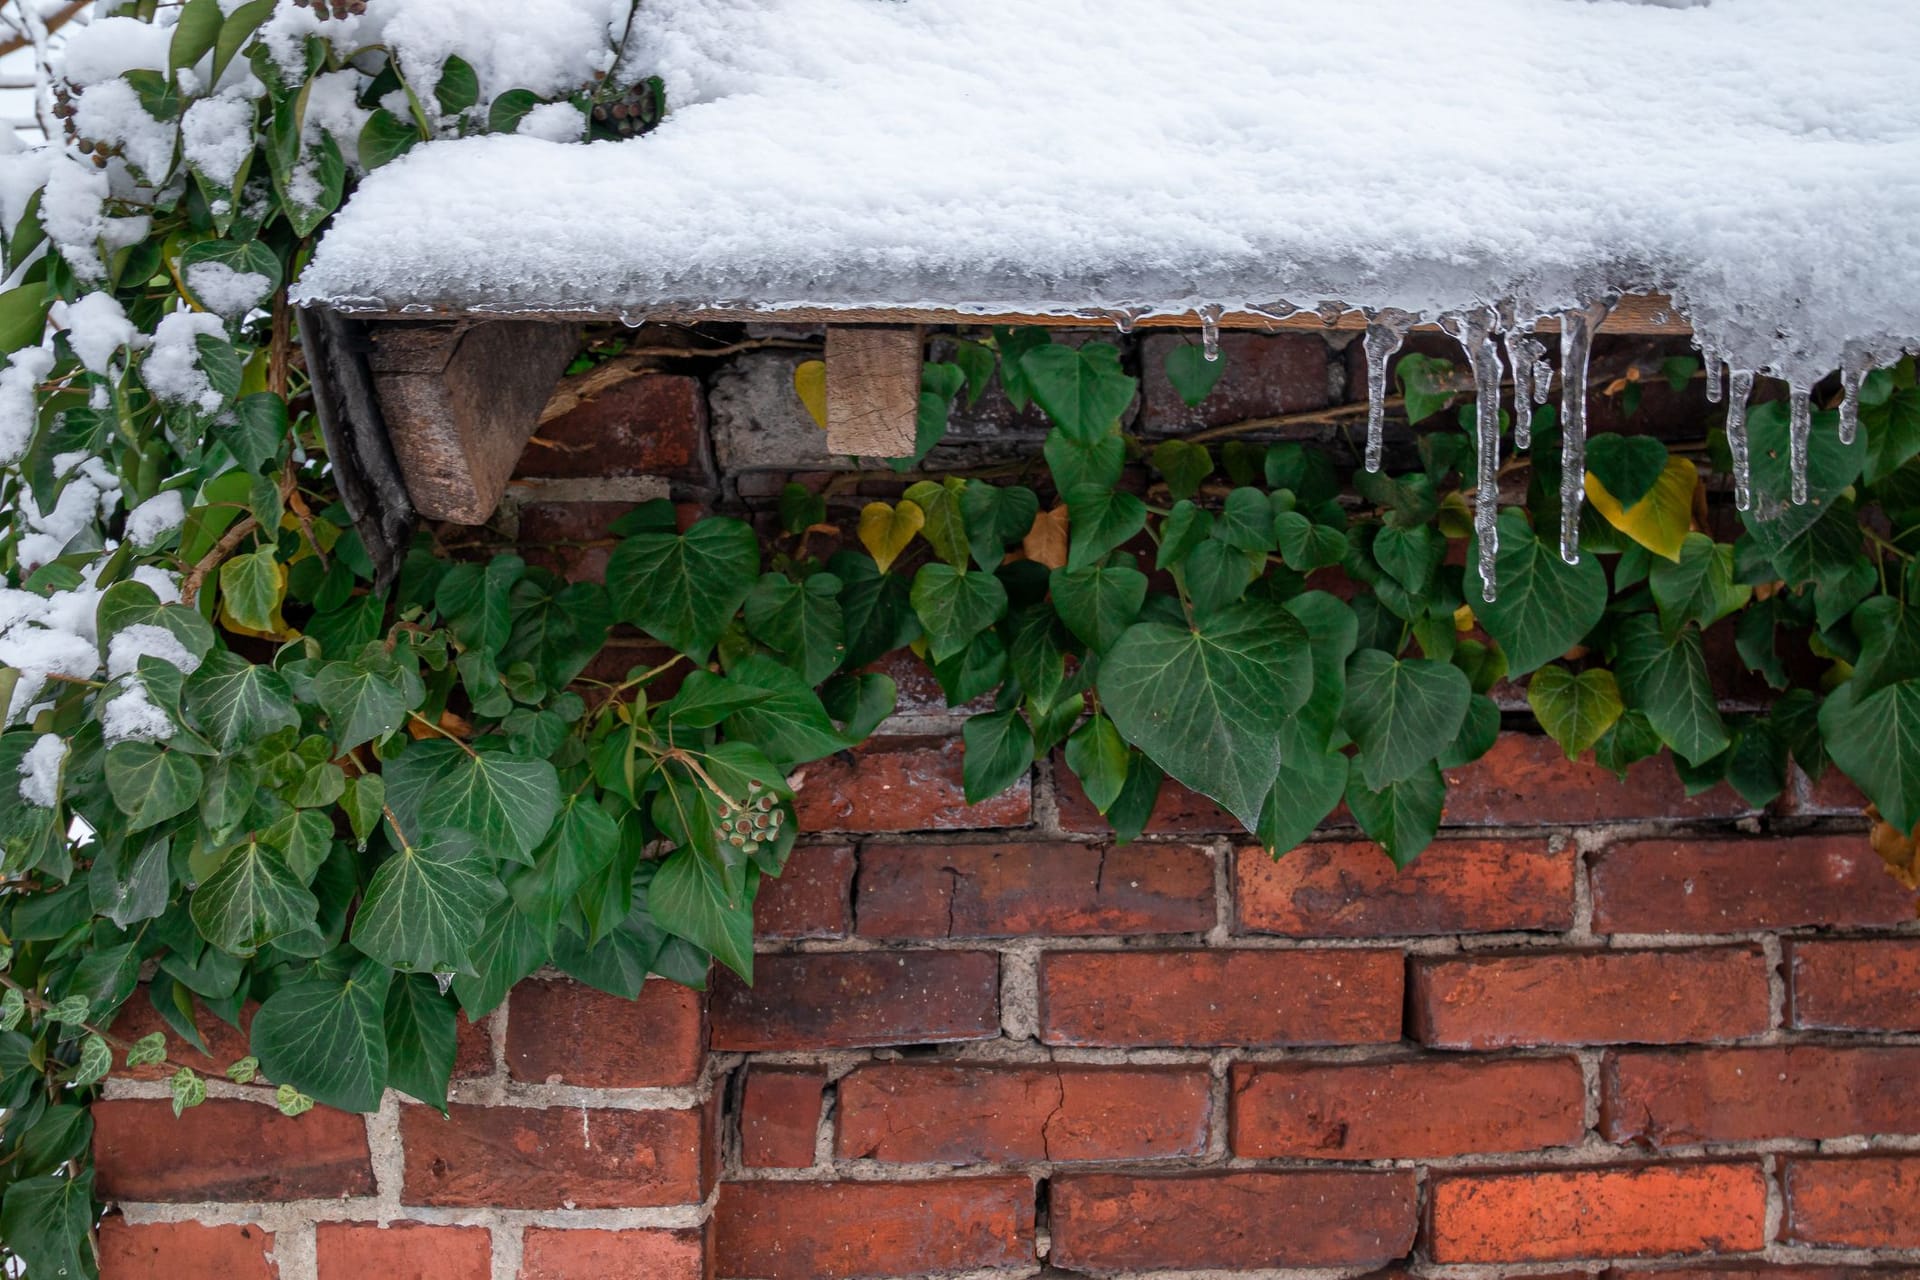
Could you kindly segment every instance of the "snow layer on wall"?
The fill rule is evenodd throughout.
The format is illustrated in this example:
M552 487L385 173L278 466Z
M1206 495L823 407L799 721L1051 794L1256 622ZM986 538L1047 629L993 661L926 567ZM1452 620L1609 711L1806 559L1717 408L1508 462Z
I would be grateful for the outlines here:
M412 305L640 313L660 305L911 306L990 311L1182 310L1335 300L1429 316L1507 302L1523 322L1629 288L1672 292L1714 354L1804 383L1836 367L1849 343L1887 355L1920 333L1920 31L1909 0L1719 0L1692 8L1607 0L1274 0L1227 6L1215 0L647 0L629 43L627 65L665 77L671 114L657 133L631 142L571 145L521 135L432 143L371 175L329 232L299 289L304 298L391 309Z

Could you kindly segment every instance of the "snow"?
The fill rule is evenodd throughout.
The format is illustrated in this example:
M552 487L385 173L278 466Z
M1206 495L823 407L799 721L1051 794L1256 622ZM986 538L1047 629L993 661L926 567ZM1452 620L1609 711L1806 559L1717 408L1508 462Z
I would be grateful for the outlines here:
M151 624L133 624L116 631L108 640L107 672L110 679L117 679L137 673L139 658L153 657L176 667L184 674L191 674L199 665L199 659L167 628Z
M161 121L148 113L132 86L124 79L118 78L95 84L76 96L75 124L81 137L120 145L127 161L143 176L157 184L172 170L176 143L176 131L173 123Z
M522 135L433 142L370 175L324 239L298 296L352 305L641 312L661 306L888 306L1082 313L1137 305L1164 312L1330 298L1427 317L1515 299L1526 321L1629 288L1668 292L1726 360L1805 381L1835 367L1849 341L1888 354L1920 332L1920 96L1911 92L1920 36L1907 0L1850 0L1843 13L1799 0L1719 0L1704 7L1510 0L1434 5L1395 0L1276 0L1240 6L1184 0L653 0L641 6L627 60L666 79L671 115L647 139L578 147ZM412 0L385 29L412 56L457 47L495 74L488 42L539 27L543 55L560 43L520 6ZM483 31L464 32L446 15L471 11ZM592 18L595 4L557 5Z
M100 593L87 588L57 594L51 599L22 590L0 587L0 664L20 671L10 705L0 715L0 724L22 718L38 704L51 674L89 680L98 673L100 662L94 635L94 610Z
M141 377L148 389L161 401L196 405L203 413L219 413L225 402L198 365L197 339L202 335L225 339L224 325L218 316L178 310L163 317L155 328L150 347L141 363Z
M183 149L186 161L202 173L224 186L231 186L233 177L253 150L256 106L249 98L230 95L199 99L190 105L182 116Z
M30 490L19 492L15 514L19 528L17 555L21 568L28 571L59 557L71 541L96 521L117 511L120 494L118 479L104 460L80 453L56 454L51 463L56 476L65 478L51 509L42 511Z
M199 302L213 312L228 319L243 317L266 297L275 282L268 277L255 273L237 271L225 263L209 261L191 264L185 272L187 286Z
M632 5L626 0L521 0L505 5L496 0L401 0L397 3L369 5L370 10L391 12L382 26L382 39L398 52L403 72L424 96L437 81L446 57L457 54L473 66L481 85L480 106L507 89L524 88L546 98L583 87L594 70L607 70L613 63L612 51L625 28Z
M126 538L137 546L152 546L179 529L185 522L185 507L182 494L177 490L166 490L137 505L128 515L125 528Z
M559 143L578 142L584 140L587 121L585 115L569 101L538 105L527 112L517 127L517 134Z
M18 793L27 802L43 808L52 808L58 800L61 769L67 753L66 743L58 734L42 734L22 757L18 769L21 779L18 785Z
M37 424L38 412L37 385L51 373L55 360L53 352L43 347L29 347L13 353L5 369L0 371L0 466L10 465L18 461L26 452Z
M167 713L151 701L144 686L134 683L105 703L101 721L104 740L108 746L127 741L163 741L173 736L175 726Z
M172 34L171 26L142 22L134 17L97 17L88 24L69 27L63 53L63 68L66 76L73 84L88 86L111 80L130 70L145 68L164 70L168 65L168 52Z
M103 375L109 373L113 357L123 348L134 345L136 333L120 302L108 293L101 291L88 294L72 304L56 304L52 313L54 323L68 330L68 339L76 355L90 372Z

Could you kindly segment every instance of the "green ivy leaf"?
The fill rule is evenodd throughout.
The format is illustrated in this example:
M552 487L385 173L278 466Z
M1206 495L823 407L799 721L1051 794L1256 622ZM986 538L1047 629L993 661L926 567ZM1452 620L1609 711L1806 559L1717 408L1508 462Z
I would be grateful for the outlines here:
M963 571L945 564L930 563L922 566L915 576L911 596L912 605L928 636L933 660L940 662L964 649L973 638L1005 614L1008 594L999 579L988 573Z
M287 1087L341 1110L367 1112L377 1109L389 1072L383 1015L392 975L378 960L363 960L345 977L312 976L283 985L261 1004L250 1027L250 1048L267 1076Z
M172 1106L176 1119L187 1110L202 1104L206 1100L207 1092L204 1080L190 1068L182 1067L169 1078Z
M1365 784L1375 792L1412 775L1447 747L1458 734L1473 694L1465 674L1451 664L1422 659L1402 661L1379 649L1362 649L1349 660L1343 723L1361 749L1355 763Z
M469 62L456 55L448 57L442 67L440 77L433 94L444 114L457 115L478 103L480 87L477 74Z
M838 597L843 583L831 573L817 573L799 584L776 572L763 575L745 600L745 618L750 634L787 658L811 686L822 682L838 668L846 653L844 613Z
M1452 382L1454 367L1449 361L1414 353L1400 355L1395 364L1395 376L1401 387L1409 423L1416 425L1445 408L1458 393Z
M274 548L268 547L257 551L234 556L220 565L219 580L225 610L239 624L251 630L267 633L278 632L282 626L278 616L285 585Z
M1870 484L1876 484L1897 472L1908 461L1920 453L1920 391L1910 387L1889 394L1888 398L1878 406L1863 405L1859 417L1860 434L1866 438L1865 480Z
M167 1051L166 1036L163 1031L156 1031L142 1037L133 1043L126 1054L126 1065L130 1068L164 1063Z
M205 778L198 764L188 756L144 742L123 742L108 749L105 758L105 773L110 794L119 810L129 818L129 833L143 830L189 809L198 801Z
M617 615L695 660L704 659L754 586L760 563L759 542L750 526L730 518L711 518L697 522L683 536L649 532L625 540L611 553L606 573L607 589Z
M1339 805L1348 786L1348 759L1338 752L1304 751L1285 755L1255 829L1255 836L1273 857L1288 852L1308 839L1328 815Z
M353 942L362 952L396 969L418 971L461 971L469 968L469 949L477 938L482 919L503 893L493 873L493 865L465 830L436 829L397 850L376 868L354 923Z
M1535 670L1528 684L1528 703L1542 727L1562 748L1569 759L1574 759L1593 747L1613 727L1625 709L1613 673L1601 668L1590 669L1577 675L1554 663Z
M1033 396L1054 423L1071 438L1086 444L1108 437L1135 396L1136 380L1121 370L1118 350L1109 344L1093 342L1076 348L1050 343L1025 352L1019 362Z
M1021 541L1032 527L1039 508L1038 499L1033 490L1020 486L998 487L974 478L968 481L960 498L968 544L974 564L983 571L993 572L1004 560L1007 545Z
M1829 696L1819 710L1818 725L1828 756L1863 791L1887 823L1906 833L1920 823L1920 680L1907 678L1862 695L1855 681L1845 682Z
M1444 553L1444 541L1431 526L1420 524L1405 527L1386 525L1379 529L1373 541L1372 553L1379 565L1410 593L1416 596L1425 594Z
M515 133L527 114L541 102L540 97L528 89L510 89L496 96L489 109L487 132L492 133Z
M361 164L371 172L408 151L422 138L416 125L384 108L375 108L358 136L357 151Z
M1247 553L1216 539L1210 539L1190 552L1176 571L1176 578L1185 588L1197 617L1203 618L1239 601L1260 572L1263 560L1259 553Z
M22 1179L7 1188L0 1206L0 1231L9 1249L34 1277L91 1277L96 1275L91 1237L95 1216L93 1196L94 1172L90 1166L75 1174L47 1175Z
M1660 441L1647 436L1602 433L1591 437L1587 445L1586 466L1623 508L1631 508L1650 492L1665 470L1669 452Z
M921 533L945 562L963 568L969 557L969 537L963 510L963 497L968 481L949 477L946 481L921 481L907 488L902 497L920 507L925 518Z
M1034 761L1035 747L1032 731L1016 709L971 716L964 724L963 788L968 804L977 804L1006 790L1026 774Z
M1160 527L1159 535L1160 541L1155 563L1156 569L1165 570L1178 567L1190 554L1210 538L1214 522L1214 515L1183 498L1173 508Z
M547 833L561 805L557 775L551 762L518 758L495 751L475 753L449 740L417 742L385 767L387 798L409 839L419 840L432 831L448 829L464 833L484 850L523 863Z
M1384 848L1398 867L1406 867L1436 836L1445 801L1446 783L1437 764L1430 762L1410 775L1377 790L1367 788L1357 759L1353 765L1346 793L1346 803L1363 831Z
M620 833L613 819L596 802L580 794L567 797L548 837L537 852L531 869L515 877L510 887L516 904L527 916L538 923L549 943L577 891L612 862L619 849Z
M278 1110L287 1118L295 1118L311 1110L315 1101L312 1097L301 1092L293 1086L285 1083L277 1085L275 1092L275 1103Z
M455 1060L457 1032L454 1006L440 991L435 979L425 974L394 973L386 998L383 1019L388 1067L388 1085L444 1112L447 1108L447 1088Z
M1102 705L1126 739L1146 752L1165 772L1225 805L1251 831L1281 763L1274 724L1302 706L1311 692L1312 680L1306 633L1294 616L1272 603L1251 601L1221 609L1195 631L1155 621L1130 626L1101 663L1097 682Z
M1685 535L1678 560L1654 559L1647 579L1658 608L1664 635L1675 636L1688 622L1695 622L1702 630L1743 607L1751 597L1751 587L1734 580L1734 547L1716 542L1705 534L1694 532Z
M1273 529L1276 544L1286 567L1302 573L1339 564L1345 558L1348 544L1342 532L1329 526L1316 524L1306 515L1298 511L1282 511L1275 514Z
M1067 568L1074 571L1090 568L1144 529L1147 512L1145 504L1132 494L1101 486L1081 485L1067 492L1066 500L1069 511L1070 549Z
M216 39L208 83L218 85L227 67L257 30L273 13L277 0L248 0L226 15Z
M1470 593L1470 603L1483 628L1502 646L1511 676L1522 675L1567 652L1593 629L1605 611L1608 594L1605 573L1596 556L1583 556L1579 565L1568 565L1561 559L1558 548L1540 539L1521 511L1509 509L1498 517L1499 547L1496 559L1497 601L1483 602L1477 591ZM1478 539L1469 542L1467 564L1477 564Z
M105 1077L112 1068L112 1050L98 1034L88 1034L82 1039L79 1057L72 1074L67 1082L70 1087L80 1088L92 1085Z
M1868 432L1861 431L1850 446L1839 442L1836 412L1815 412L1807 452L1808 504L1791 504L1790 445L1790 413L1786 400L1754 405L1748 416L1752 506L1741 515L1750 536L1767 555L1779 561L1813 530L1840 496L1858 480L1868 460ZM1853 534L1855 551L1859 535Z
M274 939L296 932L311 923L319 912L319 901L276 852L256 841L248 841L228 851L216 871L203 882L190 898L190 912L195 926L205 940L233 955L251 955Z
M782 770L829 755L852 745L834 726L819 698L807 680L794 670L758 653L736 664L730 676L738 685L767 694L765 698L731 712L723 723L729 737L754 744Z
M1051 571L1050 586L1053 603L1061 620L1074 635L1096 653L1104 653L1116 643L1126 628L1136 619L1146 598L1149 583L1145 575L1127 564L1115 563L1080 569L1063 568Z
M1082 440L1071 436L1059 428L1054 428L1043 443L1043 454L1058 493L1066 493L1085 485L1111 487L1118 483L1124 471L1126 452L1124 440L1116 433L1091 440Z
M1112 808L1124 789L1132 753L1110 719L1096 712L1068 737L1064 753L1066 763L1080 781L1083 791L1103 816Z
M220 33L224 18L218 0L188 0L181 8L169 44L168 70L171 74L192 67L213 50Z
M1170 496L1180 500L1191 499L1214 469L1212 455L1205 445L1178 439L1170 439L1157 444L1151 455L1152 464L1165 478Z
M1852 628L1860 643L1860 657L1849 685L1856 701L1866 698L1889 685L1920 676L1920 606L1911 606L1894 596L1879 596L1862 603L1851 615Z
M1173 347L1167 352L1164 363L1166 374L1176 393L1188 407L1198 406L1211 392L1225 371L1225 361L1217 354L1209 360L1203 347L1187 342Z
M536 971L549 957L551 948L534 921L518 909L511 899L503 899L488 912L482 923L477 941L468 949L472 973L455 975L452 987L469 1020L478 1020L495 1010L513 986Z
M759 873L754 867L732 870L682 847L661 862L648 890L648 905L659 926L704 948L750 983L752 979L752 887Z
M1697 631L1684 631L1671 643L1665 641L1654 618L1639 614L1622 620L1615 636L1617 681L1627 705L1643 712L1661 740L1687 761L1697 766L1722 752L1730 740L1719 712Z
M224 648L210 653L184 683L185 707L199 726L222 751L231 751L284 729L299 727L299 713L286 680L269 666L249 662Z

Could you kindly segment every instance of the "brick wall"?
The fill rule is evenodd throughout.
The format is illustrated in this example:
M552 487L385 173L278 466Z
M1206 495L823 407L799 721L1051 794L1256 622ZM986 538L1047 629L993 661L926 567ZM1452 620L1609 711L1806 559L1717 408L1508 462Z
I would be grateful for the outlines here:
M368 1118L320 1110L290 1121L231 1087L176 1122L158 1080L119 1080L96 1112L100 1193L119 1206L100 1238L106 1277L529 1280L1085 1275L1748 1277L1920 1276L1920 937L1913 899L1881 871L1848 788L1799 778L1771 810L1755 812L1724 787L1689 798L1663 760L1638 765L1623 783L1532 735L1509 731L1485 759L1454 772L1443 837L1402 873L1337 815L1315 841L1275 863L1209 802L1169 785L1145 841L1113 848L1065 770L1043 760L1026 785L978 807L963 803L957 725L921 673L901 663L902 713L866 748L807 767L799 813L809 839L762 897L757 985L721 979L705 997L656 981L633 1003L543 976L463 1035L451 1116L393 1098ZM786 387L795 353L764 350L690 374L660 373L549 426L501 527L570 573L597 574L607 518L649 495L732 509L762 507L791 473L827 464ZM1225 407L1186 411L1149 377L1142 432L1325 406L1347 394L1349 354L1316 338L1229 336ZM1038 424L988 400L957 427L952 457L971 461L1031 448ZM1650 387L1640 423L1668 433L1705 410ZM216 1062L245 1052L239 1035L208 1025Z

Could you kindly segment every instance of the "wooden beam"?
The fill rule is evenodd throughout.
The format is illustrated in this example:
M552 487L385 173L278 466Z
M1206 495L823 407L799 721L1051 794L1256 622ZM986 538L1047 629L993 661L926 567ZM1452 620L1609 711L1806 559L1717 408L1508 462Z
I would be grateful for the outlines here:
M373 348L368 359L396 459L414 508L426 518L470 525L483 524L497 508L513 470L561 374L579 347L578 327L541 320L471 320L380 325L373 329Z
M871 457L911 457L914 453L925 336L920 326L829 326L826 330L827 432L828 448L835 454Z
M1089 328L1113 325L1112 315L1095 311L1046 314L876 306L848 309L798 306L749 309L664 307L644 313L646 322L679 324L740 323L828 326L864 325L981 327L992 325ZM1625 296L1599 330L1614 335L1688 336L1692 328L1666 295ZM1357 311L1348 311L1329 327L1310 311L1279 320L1253 312L1227 312L1218 323L1224 330L1289 331L1363 331L1366 318ZM1143 329L1200 329L1200 318L1190 311L1177 314L1141 317L1136 324ZM541 314L543 319L604 323L621 317L616 312L564 310ZM487 314L449 307L431 313L449 318L483 317ZM1558 323L1550 320L1535 326L1539 333L1558 333ZM398 313L374 313L374 318L419 318Z

